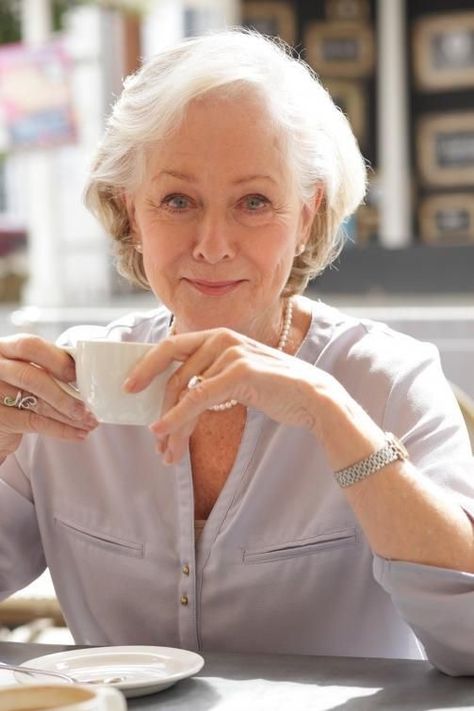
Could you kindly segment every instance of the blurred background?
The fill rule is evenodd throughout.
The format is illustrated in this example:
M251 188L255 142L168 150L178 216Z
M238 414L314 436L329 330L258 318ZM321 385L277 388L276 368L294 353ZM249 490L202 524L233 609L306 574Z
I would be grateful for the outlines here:
M437 344L445 371L461 396L474 396L474 0L0 0L0 335L29 330L52 339L73 323L104 323L129 310L155 304L152 296L129 285L115 273L108 239L82 205L81 195L88 166L124 77L137 69L145 58L180 39L214 29L241 24L284 38L314 69L351 122L371 171L367 200L345 226L346 246L336 264L308 287L308 294L355 314L383 320L398 329ZM40 635L42 619L61 620L60 613L40 589L36 624ZM13 615L10 627L20 624L24 618ZM6 621L6 601L0 621Z

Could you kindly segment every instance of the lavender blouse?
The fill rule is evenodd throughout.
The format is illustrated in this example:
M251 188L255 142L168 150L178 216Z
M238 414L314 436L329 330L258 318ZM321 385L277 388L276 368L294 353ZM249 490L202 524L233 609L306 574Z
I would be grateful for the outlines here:
M451 674L474 674L474 574L382 559L373 554L343 493L336 484L319 443L308 432L279 424L250 408L238 456L200 537L195 544L192 472L188 455L177 466L165 467L154 450L154 439L145 427L101 425L81 444L34 435L25 436L18 451L4 462L0 470L0 596L7 597L49 567L66 620L78 644L158 644L198 650L213 650L420 658L426 654L436 666ZM401 437L421 475L436 481L474 518L474 468L466 429L450 388L442 374L436 349L377 323L351 318L319 302L312 302L312 324L296 356L333 374L382 428ZM77 327L66 332L61 343L97 335L126 340L159 341L166 332L170 313L163 309L125 317L109 328Z

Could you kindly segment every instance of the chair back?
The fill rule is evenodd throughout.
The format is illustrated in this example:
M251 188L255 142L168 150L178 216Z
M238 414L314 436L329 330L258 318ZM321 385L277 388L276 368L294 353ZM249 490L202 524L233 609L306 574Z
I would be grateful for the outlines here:
M474 399L457 385L451 382L450 384L455 395L466 424L471 443L471 447L474 453Z

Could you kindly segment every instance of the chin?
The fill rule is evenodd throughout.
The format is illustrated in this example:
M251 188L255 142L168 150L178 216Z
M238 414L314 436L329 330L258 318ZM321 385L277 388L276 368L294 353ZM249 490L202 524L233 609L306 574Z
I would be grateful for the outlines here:
M202 312L198 314L183 314L181 321L186 323L191 330L199 331L217 328L230 328L228 329L239 331L241 322L240 318L233 317L226 313L221 314L214 312L215 313L203 314ZM180 319L178 318L178 324Z

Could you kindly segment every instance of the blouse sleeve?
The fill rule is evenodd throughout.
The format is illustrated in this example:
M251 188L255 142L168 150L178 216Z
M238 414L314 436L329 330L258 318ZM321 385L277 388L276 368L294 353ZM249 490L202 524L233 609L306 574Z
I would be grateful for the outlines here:
M453 676L474 675L474 575L467 573L413 563L387 560L375 555L373 567L374 575L379 584L390 594L395 605L423 645L428 658L432 664L445 673Z
M0 599L4 599L25 586L38 577L46 567L34 505L29 494L29 482L23 472L15 455L10 455L3 463L0 468Z
M474 464L466 427L451 388L442 372L437 351L432 345L422 344L425 355L416 367L400 365L400 371L393 384L384 418L384 429L401 435L412 461L421 476L427 476L442 487L446 495L455 500L474 522ZM407 562L387 560L375 555L373 569L375 578L390 595L395 605L422 643L429 659L439 670L451 675L474 675L474 574Z

